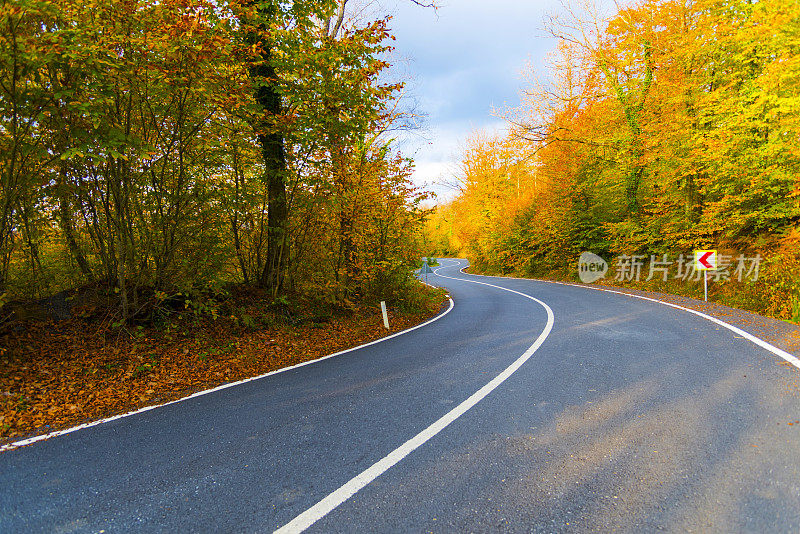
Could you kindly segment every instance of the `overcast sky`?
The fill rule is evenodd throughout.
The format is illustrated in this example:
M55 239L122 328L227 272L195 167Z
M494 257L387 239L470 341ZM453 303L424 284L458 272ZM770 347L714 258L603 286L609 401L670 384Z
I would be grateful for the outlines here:
M417 170L414 181L419 185L437 183L440 179L451 177L465 139L475 130L494 131L503 128L503 121L492 114L492 110L519 104L519 92L524 87L522 72L529 63L544 77L547 73L544 63L545 56L556 44L543 29L544 16L559 10L559 0L441 0L438 11L417 7L409 0L396 0L396 4L387 2L384 7L394 15L390 28L397 39L395 57L398 70L409 77L408 88L411 97L416 99L420 111L426 113L425 128L418 133L406 136L401 145L403 152L416 160ZM440 196L447 196L446 188L432 186Z

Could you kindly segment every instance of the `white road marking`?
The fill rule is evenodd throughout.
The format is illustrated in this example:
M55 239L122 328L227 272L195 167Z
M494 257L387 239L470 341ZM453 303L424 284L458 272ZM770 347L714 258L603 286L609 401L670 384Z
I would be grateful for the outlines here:
M722 320L698 311L675 304L656 299L601 287L562 282L521 278L499 276L499 278L505 278L519 280L528 280L545 283L549 283L612 293L653 302L678 309L698 316L710 321L731 331L774 354L786 361L800 370L800 359L760 338ZM486 276L488 278L498 278L498 276ZM484 276L484 275L471 274L471 276ZM460 271L463 273L465 266Z
M517 294L534 301L544 307L547 314L547 322L545 328L532 345L508 367L483 387L445 415L327 496L285 525L274 532L277 534L300 533L343 503L367 485L437 434L479 402L506 380L530 358L543 343L552 329L554 322L554 315L549 306L540 300L524 293L486 283L439 275L438 270L447 266L443 266L433 271L436 275L446 278L484 285Z
M8 451L40 441L67 434L83 429L88 428L119 419L124 418L174 404L246 383L315 363L348 353L366 347L388 340L426 326L448 314L454 307L453 299L449 298L449 306L447 310L433 318L421 324L371 342L316 359L304 362L238 381L225 384L214 388L193 393L192 395L161 404L149 406L133 411L111 417L98 420L61 430L13 442L0 447L0 453Z
M434 270L434 274L445 278L489 286L520 295L535 301L543 306L547 311L548 321L544 330L530 348L505 370L482 388L434 423L342 486L275 532L277 534L292 534L302 532L326 515L438 433L480 401L524 364L542 344L552 329L554 318L552 310L543 302L529 295L510 289L483 282L440 275L437 270L453 265L449 264ZM800 360L788 353L730 324L700 312L677 305L650 298L602 288L573 284L535 280L539 282L552 283L609 292L659 303L691 313L711 321L734 332L790 362L800 368ZM458 266L460 261L454 260ZM501 278L518 279L510 277Z
M675 304L648 297L597 287L585 286L561 282L548 282L552 283L607 292L658 303L684 311L701 317L727 329L735 333L744 338L778 356L799 369L800 369L800 359L760 338L722 320L698 311Z

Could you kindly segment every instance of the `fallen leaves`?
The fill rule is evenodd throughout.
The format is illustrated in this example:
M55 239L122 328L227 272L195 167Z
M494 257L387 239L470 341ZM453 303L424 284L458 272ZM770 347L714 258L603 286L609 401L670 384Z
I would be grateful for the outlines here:
M132 335L97 328L83 319L31 324L19 332L6 334L0 342L8 350L0 359L0 444L33 434L44 433L186 396L194 392L317 358L388 335L378 312L365 308L346 316L333 317L321 327L312 321L293 326L286 324L272 324L256 330L244 328L224 319L180 326L185 335L176 336L152 327L139 330ZM421 322L438 312L441 299L433 299L429 308L418 314L391 313L393 331L401 330Z

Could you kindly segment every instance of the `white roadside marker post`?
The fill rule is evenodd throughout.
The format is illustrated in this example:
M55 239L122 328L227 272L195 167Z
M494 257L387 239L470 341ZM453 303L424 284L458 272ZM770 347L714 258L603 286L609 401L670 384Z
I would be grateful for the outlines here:
M390 329L389 324L387 310L386 303L385 301L381 301L381 307L384 325L387 330L389 330Z

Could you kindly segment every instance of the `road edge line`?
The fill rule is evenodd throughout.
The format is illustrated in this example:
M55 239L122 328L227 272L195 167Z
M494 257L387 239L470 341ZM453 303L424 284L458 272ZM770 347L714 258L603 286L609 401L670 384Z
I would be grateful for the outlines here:
M690 313L710 321L729 330L781 358L800 370L800 359L788 352L775 346L764 340L738 327L705 313L661 300L606 288L565 282L512 277L483 275L471 273L465 273L462 271L470 265L468 265L459 270L466 275L493 278L503 278L515 280L526 280L543 283L554 284L617 294L633 298L654 302Z
M530 295L514 290L482 282L439 275L437 271L448 266L444 265L433 271L435 275L454 280L458 280L492 287L520 295L536 302L545 308L548 317L545 327L530 347L499 374L481 388L433 423L325 497L281 527L274 531L274 534L297 534L304 531L332 511L370 483L447 427L493 391L528 361L544 342L552 330L554 323L554 313L546 303Z
M190 395L161 404L148 406L132 411L78 425L73 427L35 436L0 446L0 453L6 452L38 442L50 439L95 426L167 406L257 380L329 359L379 343L410 332L428 325L440 319L449 313L454 307L454 300L448 295L449 305L448 309L425 322L415 326L376 340L315 359L271 371L263 374L233 382L228 383L209 389L196 392Z
M615 290L569 283L553 281L546 282L556 284L617 294L630 297L653 302L667 306L687 312L708 320L733 332L742 336L742 337L781 358L800 370L800 359L788 352L775 346L764 340L736 326L730 324L722 320L702 312L657 299L623 292Z

